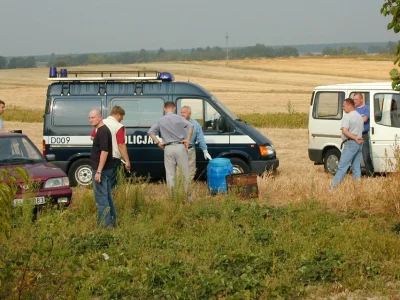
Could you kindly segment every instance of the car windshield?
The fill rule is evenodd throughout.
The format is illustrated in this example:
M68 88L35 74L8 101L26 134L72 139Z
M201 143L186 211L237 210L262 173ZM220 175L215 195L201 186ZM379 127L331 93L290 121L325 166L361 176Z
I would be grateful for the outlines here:
M229 108L213 95L212 96L211 98L226 114L234 120L238 120L238 117L232 112L231 112Z
M23 136L8 136L0 138L0 166L25 163L30 163L43 162L44 159L40 152L37 148L27 137Z

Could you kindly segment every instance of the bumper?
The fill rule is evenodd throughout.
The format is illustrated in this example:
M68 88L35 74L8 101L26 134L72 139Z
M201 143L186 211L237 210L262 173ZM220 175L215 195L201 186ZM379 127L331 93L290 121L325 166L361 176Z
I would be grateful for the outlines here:
M266 171L274 171L278 168L279 164L279 159L277 158L275 159L273 159L265 161L252 161L251 164L251 172L256 173L260 175L264 173Z
M39 206L48 205L46 204L65 206L69 206L71 202L72 194L72 188L66 188L54 189L50 191L43 190L36 193L34 197L35 205ZM22 204L26 198L21 194L15 194L15 204Z
M317 163L323 163L323 150L315 149L308 149L309 159Z

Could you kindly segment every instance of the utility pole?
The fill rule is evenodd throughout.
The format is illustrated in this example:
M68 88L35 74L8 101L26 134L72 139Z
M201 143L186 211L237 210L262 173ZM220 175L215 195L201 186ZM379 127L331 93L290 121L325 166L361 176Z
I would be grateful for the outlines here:
M226 39L226 63L228 66L229 58L229 42L228 44L229 37L227 32L225 37Z

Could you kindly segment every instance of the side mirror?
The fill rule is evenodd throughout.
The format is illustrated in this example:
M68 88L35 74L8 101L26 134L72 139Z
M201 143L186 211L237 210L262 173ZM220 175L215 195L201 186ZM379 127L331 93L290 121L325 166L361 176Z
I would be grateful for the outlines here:
M226 132L227 130L227 122L225 117L221 116L220 117L218 121L218 125L219 125L218 127L221 133L222 132Z
M55 161L55 154L47 154L45 158L46 158L47 161Z
M375 115L375 122L381 122L382 118L382 112L376 112Z

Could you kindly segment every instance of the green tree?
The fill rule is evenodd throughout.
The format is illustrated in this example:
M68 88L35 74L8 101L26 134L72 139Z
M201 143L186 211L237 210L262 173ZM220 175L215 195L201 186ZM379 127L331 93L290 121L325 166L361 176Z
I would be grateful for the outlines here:
M389 30L393 30L397 34L400 30L400 0L384 0L384 3L381 9L381 14L385 16L389 16L393 19L388 23L387 28ZM392 82L392 87L396 90L400 90L400 75L398 69L394 68L389 72ZM398 42L396 47L394 51L395 56L394 63L395 65L399 65L400 59L400 42ZM391 45L388 44L389 50Z
M0 57L0 69L5 69L7 66L7 59L5 57L1 56Z

